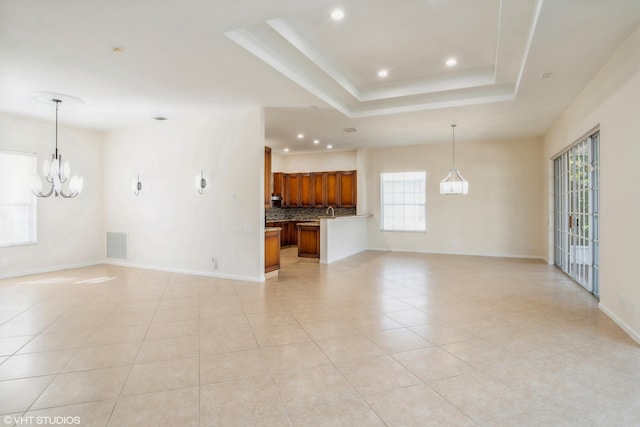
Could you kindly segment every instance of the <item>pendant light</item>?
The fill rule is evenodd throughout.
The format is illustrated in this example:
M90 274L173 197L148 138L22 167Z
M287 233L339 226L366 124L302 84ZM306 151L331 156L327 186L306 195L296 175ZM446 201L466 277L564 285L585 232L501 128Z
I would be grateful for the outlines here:
M453 165L445 179L440 182L440 194L445 195L464 195L468 194L469 188L468 182L464 179L456 168L455 163L455 130L456 124L451 124L452 130L452 151Z
M83 188L83 177L73 176L70 180L67 193L63 190L62 185L69 180L70 172L70 168L69 161L62 163L62 156L58 151L58 114L59 104L63 101L54 97L50 101L55 103L56 108L55 135L55 150L51 160L51 164L46 160L43 162L42 173L44 180L52 186L46 194L42 192L43 185L41 180L37 180L33 192L36 196L45 198L53 195L56 197L73 198L79 195Z

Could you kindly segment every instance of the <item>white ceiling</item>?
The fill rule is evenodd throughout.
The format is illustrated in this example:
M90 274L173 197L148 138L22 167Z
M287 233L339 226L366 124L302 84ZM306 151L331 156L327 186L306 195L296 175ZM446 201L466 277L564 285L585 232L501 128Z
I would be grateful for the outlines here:
M450 123L457 123L456 140L503 139L537 137L543 134L640 20L640 0L304 0L94 0L2 0L0 8L0 110L53 120L53 107L36 102L32 94L39 91L57 92L84 99L84 104L61 108L60 122L93 129L107 130L149 122L153 116L164 116L170 119L232 108L266 107L266 138L277 153L288 146L292 153L326 149L328 143L337 149L444 142L450 140ZM329 13L338 6L347 14L341 22L332 21ZM458 66L448 69L443 62L452 55L458 59ZM390 70L388 78L380 80L375 73L382 68ZM357 128L356 133L345 133L342 128ZM301 141L295 137L300 131L307 136ZM123 52L115 53L113 47L124 47ZM540 78L549 71L552 78Z

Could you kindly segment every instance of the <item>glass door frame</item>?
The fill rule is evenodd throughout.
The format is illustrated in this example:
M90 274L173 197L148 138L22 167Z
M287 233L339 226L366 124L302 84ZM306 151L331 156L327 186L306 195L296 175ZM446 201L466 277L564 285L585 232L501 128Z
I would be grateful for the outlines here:
M600 158L599 145L600 133L597 127L552 159L553 181L553 234L554 264L596 297L599 297L599 181Z

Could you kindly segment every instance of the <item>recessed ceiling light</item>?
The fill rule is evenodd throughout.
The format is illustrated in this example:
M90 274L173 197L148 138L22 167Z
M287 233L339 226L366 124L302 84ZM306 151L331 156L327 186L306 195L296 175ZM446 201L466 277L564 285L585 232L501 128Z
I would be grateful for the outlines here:
M343 11L340 9L336 9L331 12L331 18L334 20L338 21L343 19L345 15Z
M116 47L113 47L112 50L114 53L119 53L123 52L125 48L120 46Z
M334 147L331 145L327 145L327 149L331 149Z
M446 64L448 67L452 67L456 65L457 63L457 59L452 57L446 60Z
M384 69L380 69L377 74L379 78L386 78L389 74L388 70Z
M320 141L317 139L316 139L312 142L315 144L319 144Z
M552 77L553 75L553 73L551 72L546 72L541 75L542 80L543 79L548 79Z
M290 151L289 148L284 148L284 152L289 152Z
M169 120L166 117L160 116L156 116L158 117L153 117L154 120L158 121L162 121Z
M342 130L347 133L352 133L357 132L357 129L352 127L348 127L350 128L343 128Z
M297 133L297 137L298 139L302 139L304 138L304 134L300 133L298 135Z

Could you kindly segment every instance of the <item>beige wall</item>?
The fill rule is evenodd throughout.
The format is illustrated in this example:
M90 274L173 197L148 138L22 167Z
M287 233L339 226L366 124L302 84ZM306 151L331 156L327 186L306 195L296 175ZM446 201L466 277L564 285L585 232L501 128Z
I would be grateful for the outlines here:
M540 214L543 196L540 164L543 145L539 139L528 140L479 142L456 144L457 166L462 174L470 183L470 194L466 196L440 196L439 183L446 175L451 165L451 144L430 144L418 146L358 150L358 164L366 175L364 194L359 195L359 213L372 213L368 228L368 248L384 250L538 258L543 256L543 240L544 222ZM427 231L423 233L380 232L380 172L427 170Z
M356 170L356 150L350 150L348 151L339 151L299 154L289 154L285 155L277 153L272 153L272 172L284 172L288 173L305 172L331 171L348 170Z
M549 227L544 237L549 261L553 262L551 249L553 245L552 187L550 162L553 156L568 146L594 127L600 126L601 169L600 230L600 307L640 342L640 271L635 265L639 254L640 228L637 224L640 217L640 197L637 190L640 186L640 179L637 174L640 149L640 25L629 38L617 50L597 75L556 122L544 138L544 152L542 161L547 191L543 215L549 218Z
M0 247L0 260L5 261L0 263L0 277L4 277L76 267L100 263L104 258L102 182L102 133L60 125L59 130L59 149L64 159L70 161L72 175L84 176L84 192L75 199L66 199L53 197L37 199L37 209L38 239L36 244L10 247ZM0 149L10 151L38 153L38 170L40 172L43 160L50 159L55 147L55 124L53 120L44 121L0 112Z

